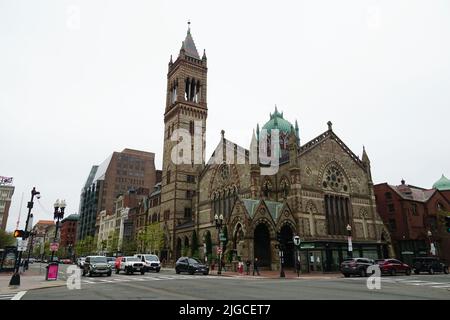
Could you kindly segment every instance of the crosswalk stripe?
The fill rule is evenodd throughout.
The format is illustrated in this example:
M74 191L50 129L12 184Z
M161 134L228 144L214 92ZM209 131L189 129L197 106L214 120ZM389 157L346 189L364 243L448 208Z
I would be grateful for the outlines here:
M412 285L421 286L434 285L438 285L442 283L436 282L426 282L424 283L412 283Z

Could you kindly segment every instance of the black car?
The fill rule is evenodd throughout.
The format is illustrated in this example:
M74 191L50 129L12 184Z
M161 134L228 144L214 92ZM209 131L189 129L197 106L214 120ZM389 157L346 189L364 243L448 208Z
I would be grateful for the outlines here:
M112 273L112 269L110 264L108 264L106 257L102 256L88 256L85 260L83 267L82 275L84 276L87 274L88 276L92 276L95 274L105 274L110 277Z
M428 272L429 274L433 274L436 272L443 272L446 274L450 273L449 272L449 268L446 264L439 260L439 258L435 257L417 257L413 259L413 262L412 267L415 274L419 274L421 272Z
M367 268L372 265L374 265L374 260L366 258L347 258L349 259L345 259L341 264L341 268L340 266L341 271L345 277L350 277L350 275L359 275L362 277L366 277L367 275Z
M195 258L187 257L180 257L177 261L176 263L175 270L178 275L181 272L186 272L192 275L192 274L197 273L203 273L204 275L208 275L209 273L209 267L204 264L199 260Z

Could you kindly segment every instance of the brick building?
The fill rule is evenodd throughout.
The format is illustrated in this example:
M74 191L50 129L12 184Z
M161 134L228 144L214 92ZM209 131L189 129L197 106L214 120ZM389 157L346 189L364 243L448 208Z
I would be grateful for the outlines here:
M79 215L75 214L71 214L65 218L61 221L60 230L60 247L65 249L64 253L67 257L71 257L74 251L73 251L76 241L76 231L79 218Z
M154 153L129 149L125 149L121 152L114 152L100 166L93 166L86 182L82 190L79 209L80 215L77 231L77 239L83 239L87 236L95 236L98 232L97 216L101 211L105 210L108 215L114 213L114 202L119 195L125 193L129 190L141 188L153 188L156 182L157 174L154 162Z
M435 254L450 262L450 234L446 233L444 218L450 211L450 202L443 192L437 189L427 189L409 185L403 180L400 185L390 185L386 183L377 184L374 187L376 197L377 209L384 222L389 229L397 257L407 263L411 263L414 256L427 256L432 255L432 243L436 250Z

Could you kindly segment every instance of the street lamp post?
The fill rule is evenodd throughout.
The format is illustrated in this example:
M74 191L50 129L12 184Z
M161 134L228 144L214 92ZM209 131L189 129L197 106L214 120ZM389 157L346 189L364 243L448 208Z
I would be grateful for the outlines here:
M19 272L20 264L22 257L22 251L19 251L18 260L18 262L16 261L14 274L13 275L10 281L9 285L12 286L20 286L20 276ZM35 195L39 200L40 196L40 192L36 191L35 187L34 186L31 192L31 198L30 203L29 201L27 205L28 211L25 227L25 231L27 232L28 230L28 226L30 218L32 207L33 209L33 202Z
M222 245L220 237L221 232L223 224L223 216L221 213L220 216L216 214L215 217L215 226L218 231L218 235L219 253L218 276L219 275L221 275L221 263L222 249Z
M56 224L54 240L54 244L57 240L58 231L60 220L63 219L66 205L66 204L65 200L63 200L59 201L59 199L55 201L54 208L54 220L55 218L57 220ZM51 257L50 262L53 262L54 256L55 251L52 250L52 254Z
M432 241L432 233L429 229L427 233L427 234L429 241L430 249L429 253L433 256L436 255L436 249L434 243Z
M352 228L349 223L346 228L347 229L348 237L348 257L352 258L353 256L352 250L353 252L352 243Z

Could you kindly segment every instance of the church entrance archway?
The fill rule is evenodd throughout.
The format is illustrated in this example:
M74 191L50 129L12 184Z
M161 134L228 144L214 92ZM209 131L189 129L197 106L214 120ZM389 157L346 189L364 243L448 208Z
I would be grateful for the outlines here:
M284 267L293 268L295 265L295 247L293 241L293 239L294 233L290 225L284 224L286 225L283 225L280 231L282 241L284 245L284 253L283 251L284 259Z
M271 267L271 256L270 251L271 253L270 242L270 233L267 226L263 223L261 223L256 226L254 233L254 257L259 259L259 267Z

